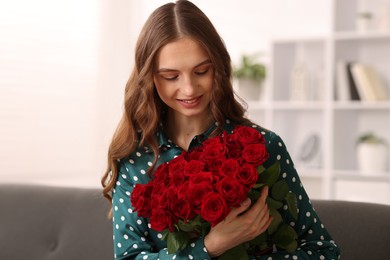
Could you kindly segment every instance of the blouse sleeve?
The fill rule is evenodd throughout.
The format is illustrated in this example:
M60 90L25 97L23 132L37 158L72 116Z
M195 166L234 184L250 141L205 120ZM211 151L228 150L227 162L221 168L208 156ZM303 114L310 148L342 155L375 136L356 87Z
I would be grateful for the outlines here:
M338 259L340 253L339 249L322 223L314 208L312 206L309 198L301 182L290 156L282 139L274 133L270 132L269 140L267 145L270 155L270 163L279 160L281 168L281 172L280 179L284 179L288 183L290 191L297 195L298 215L297 221L288 215L288 207L285 203L280 210L280 212L285 222L290 224L295 230L298 236L298 246L296 251L292 253L288 253L285 251L275 251L269 255L263 256L257 259L275 260L282 259Z
M135 175L130 167L126 167L122 162L119 162L119 171L118 178L112 196L113 224L113 234L115 259L158 259L162 260L169 259L174 259L178 260L185 259L210 259L207 251L204 245L204 239L200 238L186 248L176 254L168 254L166 246L161 246L164 242L159 240L160 234L151 230L146 219L138 217L137 212L134 212L130 200L130 195L133 189L134 181L142 177Z

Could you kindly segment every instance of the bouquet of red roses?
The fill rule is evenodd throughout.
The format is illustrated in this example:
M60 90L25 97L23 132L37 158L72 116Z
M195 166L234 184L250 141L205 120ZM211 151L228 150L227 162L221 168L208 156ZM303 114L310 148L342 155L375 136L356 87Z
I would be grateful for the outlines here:
M255 201L259 197L263 187L267 186L271 189L266 201L273 219L268 231L251 241L230 250L221 256L220 259L248 259L248 254L255 255L271 249L275 246L291 252L295 250L297 246L295 229L284 223L278 209L283 206L283 200L287 203L291 214L296 220L297 216L296 195L290 192L287 183L283 180L279 180L280 168L278 161L266 169L263 165L269 157L264 138L255 128L243 126L237 126L231 134L223 133L216 137L206 140L202 145L180 155L172 160L161 165L156 169L150 182L146 184L136 184L131 195L131 202L138 216L150 219L151 228L164 234L162 239L167 241L168 252L173 253L186 247L195 239L207 234L212 227L223 221L230 212L232 207L236 207L248 197Z

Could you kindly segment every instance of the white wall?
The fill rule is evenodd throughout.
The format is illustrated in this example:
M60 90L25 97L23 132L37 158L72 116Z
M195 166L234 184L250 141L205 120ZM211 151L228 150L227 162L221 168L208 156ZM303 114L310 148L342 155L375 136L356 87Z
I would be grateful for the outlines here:
M152 10L166 1L156 0L151 1L121 0L72 0L62 1L40 0L32 1L26 0L0 1L0 182L42 183L56 185L87 186L99 186L99 180L105 168L107 147L122 110L122 93L132 65L134 45L141 26ZM229 0L193 0L197 5L208 15L224 39L233 59L237 61L242 53L267 52L270 39L277 37L290 37L294 35L320 35L329 30L329 1L297 0L249 0L243 1Z

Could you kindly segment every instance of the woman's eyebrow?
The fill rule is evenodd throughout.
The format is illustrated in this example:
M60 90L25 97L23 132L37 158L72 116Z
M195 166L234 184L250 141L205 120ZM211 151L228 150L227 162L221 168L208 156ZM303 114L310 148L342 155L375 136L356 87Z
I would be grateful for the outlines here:
M169 72L174 72L179 70L166 68L161 68L159 69L158 69L156 73ZM201 66L206 64L210 64L211 62L210 58L209 60L208 58L207 60L205 60L193 67L196 68L197 68Z

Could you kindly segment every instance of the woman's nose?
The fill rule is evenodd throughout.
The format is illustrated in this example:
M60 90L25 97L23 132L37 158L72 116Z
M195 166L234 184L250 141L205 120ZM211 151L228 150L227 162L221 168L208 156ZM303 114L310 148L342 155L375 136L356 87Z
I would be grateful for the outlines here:
M187 96L191 96L195 93L196 85L197 84L195 80L190 76L185 76L183 80L183 84L181 88L181 92Z

